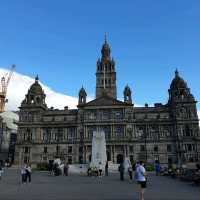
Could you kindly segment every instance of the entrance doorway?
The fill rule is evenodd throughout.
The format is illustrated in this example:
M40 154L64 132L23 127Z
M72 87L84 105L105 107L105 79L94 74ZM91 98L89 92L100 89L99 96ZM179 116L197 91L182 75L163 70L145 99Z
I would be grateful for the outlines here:
M111 156L109 151L106 151L107 157L107 161L111 161Z
M123 155L122 154L118 154L117 157L117 164L119 164L123 162Z

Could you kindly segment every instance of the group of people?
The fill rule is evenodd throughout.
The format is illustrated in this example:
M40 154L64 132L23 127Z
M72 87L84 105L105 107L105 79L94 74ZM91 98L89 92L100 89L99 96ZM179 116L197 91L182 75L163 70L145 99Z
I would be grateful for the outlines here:
M140 200L144 200L144 191L147 186L146 181L146 171L144 165L145 164L141 161L135 164L135 166L130 164L128 167L128 172L130 180L131 182L133 179L133 170L135 170L135 173L134 178L136 182L140 185ZM120 173L120 180L123 181L124 179L124 175L125 167L123 162L121 162L119 166L119 169L118 169Z
M4 160L6 161L0 160L0 181L2 178L2 176L6 168L10 167L11 166L8 159Z
M87 171L87 175L89 176L93 176L94 175L95 176L102 177L103 173L103 164L102 166L101 161L98 166L99 167L94 166L90 166ZM105 167L105 176L108 176L108 162L106 162Z
M30 184L31 180L31 176L32 170L30 165L26 164L21 168L21 169L22 184L29 182Z
M63 164L65 163L63 163L59 160L55 160L55 161L49 163L49 170L51 175L60 176L58 175L63 175L68 176L69 168L69 164L67 163Z

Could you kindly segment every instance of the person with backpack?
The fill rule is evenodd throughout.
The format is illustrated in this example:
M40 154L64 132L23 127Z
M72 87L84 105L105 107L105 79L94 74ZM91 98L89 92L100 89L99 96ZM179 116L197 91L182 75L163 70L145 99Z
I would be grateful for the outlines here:
M141 160L139 164L140 165L136 168L137 178L138 183L140 186L140 200L144 200L144 193L146 186L147 188L146 183L146 171L144 167L144 164Z

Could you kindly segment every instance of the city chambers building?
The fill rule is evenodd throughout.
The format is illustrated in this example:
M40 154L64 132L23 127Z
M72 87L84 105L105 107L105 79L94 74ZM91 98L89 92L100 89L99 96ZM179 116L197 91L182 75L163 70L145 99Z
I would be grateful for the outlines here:
M123 91L124 98L123 102L117 99L117 91L115 62L111 57L111 51L106 38L101 50L101 58L97 60L96 69L96 98L91 101L87 102L87 94L83 86L78 93L79 98L77 109L68 109L67 105L63 110L48 108L45 102L45 94L36 76L35 82L32 84L20 106L15 161L16 164L30 163L33 164L48 162L56 157L60 157L64 161L71 163L87 163L91 161L92 145L92 136L93 132L103 130L105 133L106 142L107 160L118 164L123 158L128 157L132 161L142 160L146 162L153 163L158 160L162 163L172 163L181 164L187 162L194 162L200 160L200 138L199 123L196 106L197 101L191 93L190 89L177 70L168 90L169 95L167 104L155 103L154 106L134 107L131 90L127 84Z

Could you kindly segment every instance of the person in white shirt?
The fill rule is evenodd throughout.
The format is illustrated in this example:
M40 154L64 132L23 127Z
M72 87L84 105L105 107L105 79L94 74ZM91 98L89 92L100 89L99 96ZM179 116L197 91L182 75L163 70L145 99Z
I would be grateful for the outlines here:
M2 179L3 169L3 168L0 163L0 181Z
M137 170L137 180L140 185L140 200L144 200L144 191L146 187L146 176L145 178L146 174L146 171L143 165L144 165L142 161L140 161L140 163L136 170Z
M26 166L22 166L21 171L22 184L26 183L27 182L26 171Z

